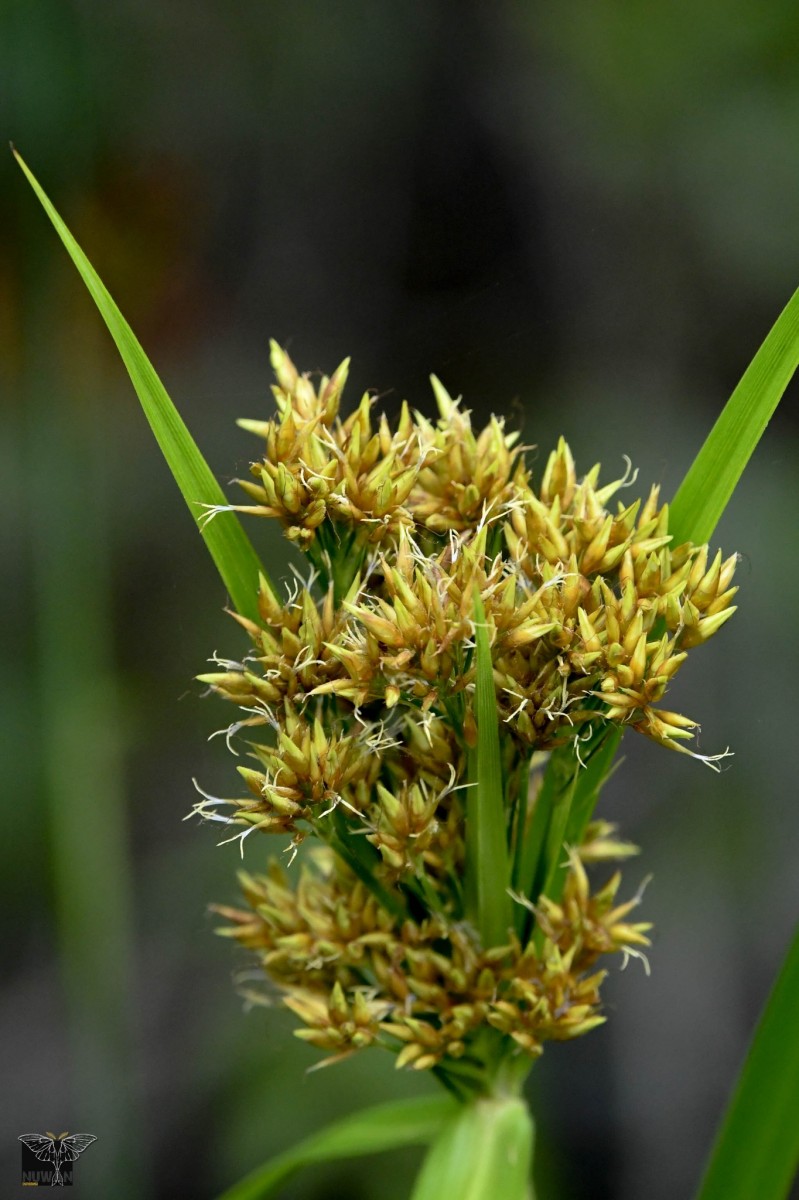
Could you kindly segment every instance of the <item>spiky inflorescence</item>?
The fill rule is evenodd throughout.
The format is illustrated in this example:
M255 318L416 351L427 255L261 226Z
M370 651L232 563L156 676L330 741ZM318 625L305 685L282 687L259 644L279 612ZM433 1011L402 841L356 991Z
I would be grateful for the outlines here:
M496 417L477 435L465 410L434 380L440 417L435 425L403 404L396 430L383 417L374 425L368 395L346 421L337 416L348 363L315 387L274 343L276 420L240 422L265 441L264 455L243 485L251 501L238 510L277 518L313 564L310 578L282 603L262 583L259 625L238 617L253 639L249 660L199 677L246 713L230 730L265 725L268 740L249 745L253 766L239 767L248 794L225 800L204 796L193 811L240 829L241 839L254 829L289 834L295 847L310 833L328 844L297 869L296 885L276 865L263 877L242 876L247 910L223 908L227 933L256 953L290 1009L305 1023L298 1036L337 1056L377 1042L395 1048L398 1064L422 1069L469 1059L470 1046L492 1028L535 1056L545 1040L573 1037L601 1023L597 961L604 953L640 954L648 926L625 920L637 899L616 905L619 873L593 891L583 866L634 853L603 823L590 824L568 853L561 894L517 897L530 912L501 946L483 947L464 914L464 800L469 750L474 744L474 596L480 595L488 626L508 781L533 754L571 744L579 761L581 742L605 727L631 728L686 754L696 723L659 705L688 651L714 634L732 614L734 558L709 560L707 546L673 545L656 486L643 502L610 504L634 474L600 487L598 465L579 481L569 448L562 438L535 486L515 440ZM507 815L513 839L525 838L530 823L514 821L511 809L527 802L519 782Z

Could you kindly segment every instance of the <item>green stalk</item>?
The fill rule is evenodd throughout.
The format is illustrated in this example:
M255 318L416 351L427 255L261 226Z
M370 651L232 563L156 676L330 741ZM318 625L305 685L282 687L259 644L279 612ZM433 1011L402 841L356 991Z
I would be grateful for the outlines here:
M411 1200L535 1200L531 1178L534 1131L532 1118L523 1099L516 1096L483 1097L463 1106L447 1123L433 1143L423 1163Z
M475 924L485 948L506 944L512 921L510 896L511 868L507 842L504 788L499 739L498 715L491 654L484 610L480 596L476 593L474 602L476 658L476 686L475 707L477 723L477 748L469 757L469 779L473 786L468 788L466 802L466 870L465 891L468 914Z

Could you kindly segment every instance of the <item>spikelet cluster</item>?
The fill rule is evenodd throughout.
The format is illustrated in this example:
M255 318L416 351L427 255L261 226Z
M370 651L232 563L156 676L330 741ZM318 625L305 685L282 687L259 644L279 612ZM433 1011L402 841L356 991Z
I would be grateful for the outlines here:
M216 907L229 923L221 931L256 953L266 973L283 992L284 1002L304 1022L297 1036L336 1057L377 1042L397 1052L397 1065L421 1070L464 1058L474 1037L487 1025L510 1036L529 1056L539 1056L544 1041L573 1038L601 1024L599 988L606 972L595 968L599 956L616 951L637 953L648 941L649 924L626 919L639 897L617 905L618 871L592 894L580 851L572 852L564 895L559 905L544 899L537 911L544 939L523 942L510 930L507 945L484 949L467 923L439 909L419 918L398 918L382 906L373 893L327 848L302 867L295 886L286 869L273 864L265 876L240 875L247 909ZM613 857L618 847L605 837L605 858Z
M669 748L689 753L696 722L663 706L664 692L692 649L716 633L733 613L735 557L709 556L707 546L673 545L667 509L654 486L643 501L621 499L636 475L600 485L598 465L581 478L562 438L537 481L532 477L516 438L497 418L475 433L468 413L433 379L440 418L433 423L404 404L394 429L366 395L346 420L338 414L348 363L315 384L273 343L275 418L240 423L263 443L237 511L276 518L310 561L311 573L282 599L262 580L259 623L240 618L253 643L247 659L199 677L243 712L227 733L249 732L240 793L226 799L203 795L192 811L226 825L242 840L255 830L288 835L295 850L309 836L315 843L299 864L241 876L246 908L219 908L227 920L224 932L255 953L286 1004L303 1022L298 1035L333 1058L376 1043L396 1051L398 1066L454 1069L492 1029L532 1057L546 1040L574 1037L601 1023L599 958L610 953L640 954L649 926L627 920L639 897L618 903L619 873L592 885L585 868L634 853L602 822L587 826L578 845L565 849L560 894L518 896L523 911L502 945L484 947L468 917L464 895L465 809L469 755L475 743L475 596L480 597L488 630L500 723L511 844L527 836L535 806L536 772L528 788L519 767L560 747L579 747L604 728L630 728Z

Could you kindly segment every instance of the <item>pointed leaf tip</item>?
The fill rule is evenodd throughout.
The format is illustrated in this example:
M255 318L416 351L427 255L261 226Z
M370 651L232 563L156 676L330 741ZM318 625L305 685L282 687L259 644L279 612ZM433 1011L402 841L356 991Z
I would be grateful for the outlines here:
M94 300L116 345L155 437L216 565L223 582L238 613L260 623L257 599L259 571L263 571L255 551L235 514L224 510L216 520L201 524L202 514L210 508L227 506L226 497L133 332L86 256L22 157L12 145L12 151Z
M669 528L674 535L674 544L689 540L700 545L709 540L732 495L745 468L799 364L799 288L780 314L737 385L690 468L671 505Z

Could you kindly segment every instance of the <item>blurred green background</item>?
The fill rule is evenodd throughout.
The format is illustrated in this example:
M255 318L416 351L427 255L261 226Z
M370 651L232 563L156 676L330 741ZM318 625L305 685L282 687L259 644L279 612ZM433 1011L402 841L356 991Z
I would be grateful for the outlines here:
M241 473L255 447L233 420L269 414L268 336L279 338L303 368L328 370L352 353L351 403L372 386L392 412L403 396L430 413L430 370L481 416L505 411L543 458L562 431L584 470L601 459L607 480L622 472L624 453L670 496L772 320L799 282L799 11L794 3L566 1L556 5L454 0L348 2L0 0L0 110L3 136L13 139L69 223L135 329L221 481ZM212 829L181 821L194 799L191 777L222 795L235 779L222 739L206 741L231 716L193 682L211 651L237 658L244 640L223 609L225 596L81 284L9 154L0 160L0 328L3 671L1 741L3 987L2 1195L17 1194L20 1133L53 1129L97 1134L75 1175L86 1198L208 1198L260 1161L339 1113L432 1086L373 1054L306 1076L315 1054L289 1036L291 1020L259 1007L246 1012L233 984L249 965L214 933L207 902L234 900L238 847L215 848ZM579 1043L551 1046L533 1074L542 1200L668 1200L691 1195L728 1088L799 911L796 748L798 437L794 384L767 433L717 533L723 549L741 551L739 614L712 645L699 651L673 691L674 705L703 721L702 750L736 750L723 775L631 736L602 806L644 850L625 872L629 891L652 871L643 914L657 923L650 979L635 965L607 981L609 1024ZM418 1156L411 1153L310 1171L285 1192L297 1200L395 1200L406 1195ZM287 570L284 544L265 522L248 529L277 576ZM247 840L246 867L257 870L270 846Z

